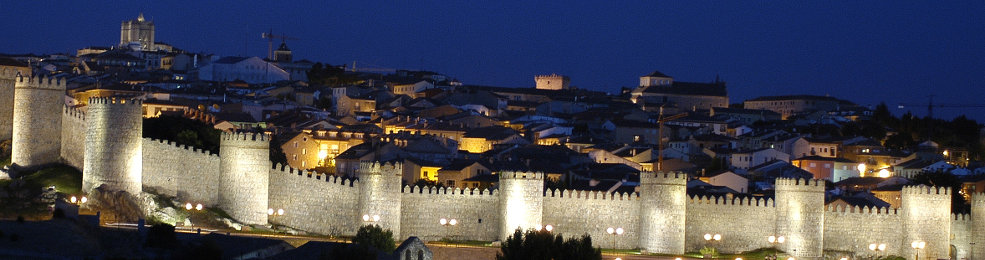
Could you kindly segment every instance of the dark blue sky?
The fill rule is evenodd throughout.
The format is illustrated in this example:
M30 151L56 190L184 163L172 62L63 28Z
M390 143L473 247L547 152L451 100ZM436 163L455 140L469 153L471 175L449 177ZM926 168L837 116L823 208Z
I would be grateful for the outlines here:
M119 40L119 24L142 12L157 25L156 39L187 50L219 54L265 56L267 43L259 37L267 29L302 39L288 42L298 58L337 64L357 62L358 66L436 70L468 83L503 86L533 86L533 75L555 73L571 76L573 86L615 92L621 87L637 85L639 76L657 69L682 81L712 81L717 74L727 81L732 103L763 95L805 94L830 95L868 105L885 101L898 113L895 104L902 102L926 104L928 95L934 94L936 103L985 104L985 1L785 1L767 4L742 1L621 1L598 3L583 1L538 2L534 1L493 1L477 4L470 1L390 1L370 3L359 1L317 1L281 3L274 1L0 1L0 24L4 28L0 44L0 53L40 53L71 52L84 46L116 44ZM947 118L963 113L982 121L985 117L985 109L935 109L936 116ZM913 109L918 116L926 114L926 105Z

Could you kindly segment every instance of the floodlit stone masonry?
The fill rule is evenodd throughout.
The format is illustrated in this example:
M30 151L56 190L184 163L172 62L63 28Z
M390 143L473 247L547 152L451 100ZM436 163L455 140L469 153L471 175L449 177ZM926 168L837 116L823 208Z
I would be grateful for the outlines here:
M86 131L72 131L80 125L108 136L113 132L138 133L139 125L111 115L130 114L124 104L107 104L105 112L94 106L86 113L72 109L62 109L58 92L49 90L65 86L63 81L45 78L18 78L15 101L25 103L15 110L13 126L15 145L47 139L53 146L20 146L17 162L64 161L71 165L84 165L84 178L122 178L119 183L141 182L141 188L174 196L179 200L221 208L241 222L255 224L278 224L316 233L335 235L354 235L360 225L378 224L394 231L398 239L416 235L424 240L502 240L515 228L535 228L551 225L555 231L573 237L589 233L600 247L636 248L655 253L678 254L712 246L726 253L774 247L765 238L771 235L783 236L788 239L777 247L799 258L819 258L823 256L873 257L868 244L887 244L885 254L913 258L910 243L919 240L927 242L920 257L946 258L953 248L958 258L971 257L978 260L985 252L985 194L973 194L971 215L951 215L948 197L951 190L927 187L908 187L903 190L901 209L851 208L826 208L822 181L777 179L775 200L720 197L687 197L685 188L686 174L642 172L639 192L624 194L567 190L543 190L542 173L500 172L500 188L496 190L456 189L400 186L401 163L363 162L358 181L330 178L278 165L272 166L269 161L269 138L261 134L223 133L219 155L158 140L135 138L130 134L118 141L102 140ZM98 176L90 168L132 169L129 159L136 148L142 160L138 177L126 174ZM58 149L72 149L78 145L58 145L60 140L86 140L83 158ZM54 126L21 121L47 117L59 122L65 117L74 123L47 129ZM53 101L56 106L30 107L34 98ZM712 243L703 239L703 234L721 234L722 240ZM126 156L108 157L94 151L121 151ZM606 232L607 227L623 228L623 235L611 235ZM456 225L447 224L453 218Z
M136 99L112 98L89 98L84 147L85 154L82 191L89 192L102 185L107 185L109 189L126 191L131 194L140 194L142 190L142 132L141 101Z
M50 77L17 75L15 85L13 108L12 137L12 163L17 166L28 167L58 162L60 157L62 121L62 111L66 87L64 79Z

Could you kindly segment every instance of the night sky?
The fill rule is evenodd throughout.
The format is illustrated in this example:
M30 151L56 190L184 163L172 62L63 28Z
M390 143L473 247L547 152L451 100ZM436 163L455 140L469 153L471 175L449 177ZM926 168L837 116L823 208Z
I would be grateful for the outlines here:
M444 73L469 84L522 87L533 86L533 75L556 73L571 76L573 86L616 93L620 87L638 85L638 77L657 69L682 81L713 81L718 74L728 83L731 103L763 95L807 94L836 96L870 106L884 100L894 112L904 112L896 107L899 102L924 104L910 109L919 116L926 115L927 95L936 95L934 103L985 105L985 1L783 1L766 4L741 1L624 1L597 3L585 1L562 1L551 3L528 1L491 1L477 4L470 1L385 1L377 4L360 1L320 1L280 3L273 1L26 1L0 0L1 53L74 53L80 47L117 45L120 21L134 19L140 11L156 23L156 39L186 50L228 55L266 56L266 41L259 36L269 29L301 39L288 42L297 59L383 68L425 69ZM935 109L935 116L949 119L961 113L983 122L985 108Z

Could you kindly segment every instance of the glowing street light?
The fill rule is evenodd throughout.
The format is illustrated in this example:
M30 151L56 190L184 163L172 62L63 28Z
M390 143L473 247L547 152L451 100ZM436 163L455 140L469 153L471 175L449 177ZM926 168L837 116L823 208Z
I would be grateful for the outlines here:
M70 199L70 202L74 204L77 202L77 198L74 196L73 195Z
M203 209L203 205L199 203L199 205L198 203L195 207L195 209L200 211L201 210Z
M281 216L285 214L283 213L286 212L282 209L278 209L277 211L277 215Z
M859 163L857 167L858 170L861 176L864 178L867 167L864 163Z
M80 203L86 203L88 201L87 197L83 196L82 196L80 200Z
M545 226L545 229L549 232L551 232L553 230L553 226L549 224Z
M269 215L273 215L274 214L274 210L272 208L268 208L267 214Z
M191 210L193 209L193 205L190 203L186 203L185 208L187 210Z
M623 234L625 230L621 227L615 227L617 228L612 227L608 227L605 232L613 236L612 239L612 247L614 250L615 246L614 247L616 236L621 235Z
M926 242L918 240L919 241L914 241L911 243L911 247L916 250L915 255L915 260L919 260L919 251L926 247Z
M783 236L778 236L772 235L767 238L767 241L773 245L774 253L771 259L776 260L778 254L777 249L777 245L785 242L785 237Z

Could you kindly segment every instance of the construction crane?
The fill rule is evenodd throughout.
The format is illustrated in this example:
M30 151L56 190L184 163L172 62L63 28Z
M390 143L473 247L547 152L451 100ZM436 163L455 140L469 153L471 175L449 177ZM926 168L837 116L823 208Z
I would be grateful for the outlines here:
M928 117L933 118L933 112L934 108L985 108L985 104L934 104L933 99L936 95L928 95L928 103L926 104L927 108L927 113ZM904 109L909 106L912 107L922 106L925 104L909 103L898 103L898 109Z
M262 33L262 37L263 39L267 39L268 43L268 60L273 60L273 51L272 47L273 41L276 37L276 39L281 39L282 43L285 43L287 39L294 40L298 40L298 38L290 37L292 36L283 35L279 35L273 34L272 30L271 28L269 32Z
M680 114L664 117L663 111L663 107L661 105L659 112L657 123L658 123L658 139L659 137L658 146L658 157L657 172L662 171L663 159L664 161L663 154L664 147L663 142L663 129L664 123L682 118L688 115L686 112Z
M352 66L348 69L352 72L385 72L392 73L396 71L397 70L392 68L372 67L366 67L364 64L364 67L357 68L357 61L353 61Z

